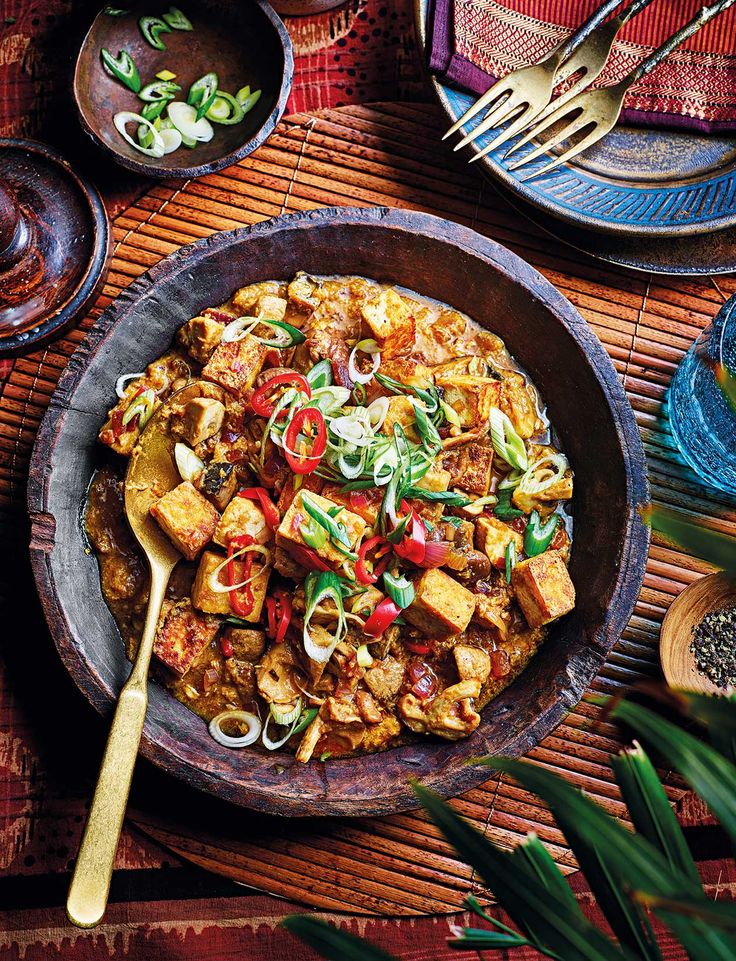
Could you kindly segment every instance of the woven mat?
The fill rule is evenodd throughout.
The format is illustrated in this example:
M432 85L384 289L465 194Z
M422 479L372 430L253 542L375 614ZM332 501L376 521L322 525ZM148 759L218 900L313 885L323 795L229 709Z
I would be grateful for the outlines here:
M685 350L736 287L736 278L685 280L638 275L600 265L550 239L516 213L437 141L443 119L433 106L382 104L369 107L355 106L287 118L269 143L236 167L194 182L157 186L115 220L116 252L104 291L91 314L63 340L16 362L3 390L0 406L0 518L19 518L24 510L25 474L33 438L61 370L95 318L130 281L183 243L287 212L329 205L387 205L428 211L457 220L496 239L529 260L576 305L604 343L628 391L649 456L653 494L658 501L695 513L704 524L736 535L736 513L696 484L692 473L678 461L659 409L670 377ZM131 818L151 836L198 864L251 885L320 908L366 914L425 914L454 910L475 881L420 813L410 813L381 819L312 823L260 820L243 811L224 811L203 798L164 809L139 798ZM641 597L627 629L592 688L608 694L658 674L656 643L661 616L680 590L707 569L704 564L654 541ZM595 722L597 710L583 703L530 756L565 774L617 816L625 815L606 760L621 742L615 727ZM536 830L565 871L575 869L574 859L546 809L533 797L504 778L491 781L454 802L459 810L496 841L513 843L529 830ZM673 801L682 793L674 780L667 788Z

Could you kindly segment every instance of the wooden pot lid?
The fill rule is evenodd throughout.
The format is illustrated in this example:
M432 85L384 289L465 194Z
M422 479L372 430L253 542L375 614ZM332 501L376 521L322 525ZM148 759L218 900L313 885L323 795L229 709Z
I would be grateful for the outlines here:
M0 357L24 352L60 333L87 307L104 282L111 250L111 233L104 205L95 188L74 173L66 161L52 148L34 141L0 138Z

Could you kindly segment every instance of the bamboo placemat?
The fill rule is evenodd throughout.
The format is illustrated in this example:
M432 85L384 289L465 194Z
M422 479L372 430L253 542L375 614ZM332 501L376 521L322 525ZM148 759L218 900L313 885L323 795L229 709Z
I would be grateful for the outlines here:
M654 499L694 514L704 524L736 535L736 511L696 484L694 476L677 458L661 410L667 384L682 354L736 287L736 278L669 279L608 268L565 247L519 216L438 139L443 124L438 109L425 105L382 104L369 107L354 106L286 118L270 141L238 166L197 181L156 186L114 221L116 251L103 293L90 315L63 339L16 362L2 390L0 410L0 515L19 516L24 510L25 476L33 438L62 368L97 316L128 283L179 246L209 235L285 213L329 205L386 205L427 211L465 223L511 248L532 263L574 303L602 340L623 381L639 422L648 456ZM419 812L380 819L305 823L268 820L245 812L208 808L206 800L186 811L155 811L153 800L150 809L133 811L132 820L156 839L195 863L259 888L319 907L369 914L425 914L453 910L475 881ZM591 689L608 694L658 674L656 643L662 615L678 592L708 568L702 563L655 540L651 548L645 583L633 618ZM622 743L614 726L596 721L597 709L583 703L529 756L567 776L617 816L626 816L606 760ZM575 861L546 809L532 796L501 777L455 801L457 808L496 841L514 843L529 830L536 831L565 870L574 870ZM673 781L668 788L673 801L682 792Z

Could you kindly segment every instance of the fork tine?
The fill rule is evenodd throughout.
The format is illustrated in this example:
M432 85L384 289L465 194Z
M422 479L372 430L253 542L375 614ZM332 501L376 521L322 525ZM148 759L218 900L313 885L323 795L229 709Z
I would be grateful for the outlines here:
M594 130L599 124L584 114L576 120L573 120L560 131L528 153L518 159L508 167L509 171L515 170L534 160L542 154L551 150L560 143L568 139L591 124L594 124Z
M540 116L536 118L533 125L521 139L515 144L511 146L504 156L504 159L506 159L532 140L540 136L547 130L555 124L569 117L576 111L576 104L569 105L565 104L556 108L553 112L546 116Z
M578 81L567 91L554 100L534 118L534 124L523 137L509 148L504 157L506 159L516 152L569 112L571 110L563 111L563 109L573 98L586 89L588 83L584 74L583 77ZM549 120L548 124L543 122Z
M445 140L456 132L484 108L500 97L505 93L511 93L510 85L504 80L495 83L482 95L468 109L446 132L441 139Z
M607 133L609 128L604 127L602 129L597 123L593 130L583 140L537 171L532 171L527 177L523 178L524 182L551 171L570 160L583 151L587 149L599 140Z
M498 127L516 115L518 111L524 109L524 104L516 101L512 95L501 105L503 109L499 110L497 109L487 116L474 128L455 145L454 150L457 151L484 134L489 130Z
M527 126L531 119L528 115L531 109L530 105L527 105L520 115L516 117L512 124L497 135L497 137L488 144L473 157L469 162L472 163L480 159L488 153L500 146Z

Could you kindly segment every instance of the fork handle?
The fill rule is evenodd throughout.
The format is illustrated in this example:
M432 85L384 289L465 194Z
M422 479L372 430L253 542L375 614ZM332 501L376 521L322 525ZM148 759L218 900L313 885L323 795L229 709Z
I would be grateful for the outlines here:
M550 56L554 56L560 64L566 60L610 14L621 4L621 0L606 0L598 10L574 32L552 51Z
M619 21L620 27L622 27L630 20L652 2L652 0L634 0L634 2L627 8L620 13L616 19Z
M637 82L653 70L672 52L686 40L697 32L711 20L732 6L736 0L720 0L712 5L703 7L696 16L633 69L618 85L626 89Z

